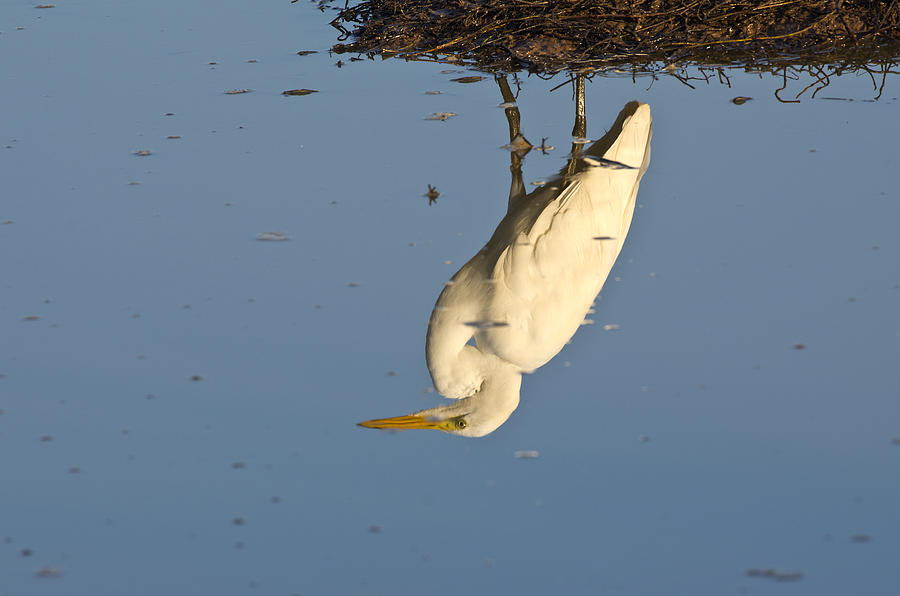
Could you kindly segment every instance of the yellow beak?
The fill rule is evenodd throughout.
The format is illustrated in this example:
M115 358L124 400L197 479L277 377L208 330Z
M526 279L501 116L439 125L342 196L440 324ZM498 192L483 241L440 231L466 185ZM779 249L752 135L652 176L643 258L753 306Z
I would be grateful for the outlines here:
M358 426L369 428L396 430L423 429L427 429L448 430L454 427L450 419L443 420L416 415L397 416L396 417L370 420L358 423Z

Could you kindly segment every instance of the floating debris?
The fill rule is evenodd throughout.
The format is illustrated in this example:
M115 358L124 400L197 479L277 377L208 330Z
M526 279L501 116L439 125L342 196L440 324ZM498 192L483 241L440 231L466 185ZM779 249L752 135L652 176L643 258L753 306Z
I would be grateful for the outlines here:
M442 92L438 90L429 90L424 92L427 95L440 95Z
M604 331L609 331L618 329L621 327L617 324L607 324L603 326Z
M249 59L248 58L247 63L256 63L259 61L256 59Z
M308 89L294 89L290 90L282 91L282 95L289 96L302 96L307 95L318 92L318 90Z
M429 199L429 205L434 204L441 195L441 193L437 191L436 187L435 187L428 183L428 191L423 195Z
M243 94L253 92L253 89L246 88L244 89L232 89L224 91L224 94L230 95ZM210 63L213 64L215 63Z
M592 325L596 322L594 320L589 318L584 318L580 324L582 326Z
M547 145L546 142L549 137L542 137L541 145L536 148L546 155L546 152L551 151L555 149L555 147L551 145Z
M607 236L597 236L592 238L595 240L602 241L612 240L615 240L615 237Z
M14 224L14 221L12 220L5 220L1 223L4 225L10 225Z
M53 567L46 566L41 568L35 572L35 577L40 578L58 578L62 576L63 572L61 569Z
M745 96L744 96L737 96L730 101L736 105L742 105L753 98Z
M23 318L24 321L36 321L40 319L40 317L36 315L29 315L24 317Z
M457 116L457 114L452 112L436 112L425 118L427 120L435 120L444 121L452 117Z
M514 457L518 459L537 459L539 456L539 452L536 450L519 450L514 452Z
M245 469L246 467L246 463L241 461L236 461L231 464L232 469Z
M502 146L502 148L518 154L523 155L530 151L534 147L522 134L518 134L506 145Z
M179 135L171 135L167 136L168 141L169 140L173 140L179 139L183 138Z
M898 446L900 446L900 436L896 437L893 437L891 440L891 444Z
M241 526L245 524L245 522L244 518L240 517L236 517L232 519L232 524L237 526Z
M465 76L459 78L451 79L451 81L465 84L479 82L487 77L481 76Z
M639 435L638 440L642 443L646 443L650 441L650 437L647 435Z
M872 541L871 536L866 534L855 534L850 537L851 543L867 543Z
M797 350L801 350L806 349L806 345L802 343L797 343L792 346L792 349Z
M805 575L801 572L785 572L770 568L766 569L748 569L745 574L750 577L768 578L780 582L800 581Z
M35 8L40 9L46 9L55 8L56 5L52 4L40 4L35 6Z
M547 183L548 182L544 180L540 180L538 181L534 181L530 183L531 185L540 187L546 185Z
M80 474L82 470L81 471L81 467L73 466L69 468L69 473L72 474Z
M20 552L20 556L25 557L29 557L33 555L33 550L29 548L23 548Z
M312 54L318 53L317 51L309 50L302 50L295 53L299 56L304 56Z
M42 435L39 440L42 442L49 442L53 440L53 439L52 435Z
M496 107L500 108L504 108L504 109L517 107L517 103L514 101L511 101L507 102L503 102Z
M592 167L601 167L616 170L623 170L621 169L634 170L638 168L624 164L620 162L600 157L586 155L582 156L582 160Z
M572 143L577 145L582 144L580 145L587 144L593 142L593 140L588 138L580 137L578 138L573 138Z
M290 240L289 236L282 232L278 231L269 232L261 233L256 236L256 241L267 242L277 242L286 241Z
M138 150L134 151L134 155L139 156L148 156L152 154L153 153L149 150L144 149L142 150Z
M189 379L193 382L198 382L203 380L203 377L200 375L192 375Z
M360 284L357 282L349 282L347 285L347 286L352 288L356 288L360 287Z
M384 529L383 525L377 524L370 524L367 529L369 533L378 534L376 533L381 533Z
M468 321L463 323L466 327L467 326L473 327L479 329L486 329L500 327L505 327L509 326L509 322L499 321Z

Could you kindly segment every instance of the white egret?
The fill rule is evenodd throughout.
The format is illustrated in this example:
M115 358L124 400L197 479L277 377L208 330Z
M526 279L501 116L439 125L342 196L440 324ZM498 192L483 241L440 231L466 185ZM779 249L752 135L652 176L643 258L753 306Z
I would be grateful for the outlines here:
M438 393L458 401L405 416L365 421L360 426L387 429L431 428L469 437L485 436L503 424L518 405L522 374L534 371L555 356L576 332L605 281L621 249L631 223L639 183L650 162L651 114L647 104L632 102L626 105L607 134L583 152L575 148L566 168L545 185L525 196L515 158L509 210L486 245L454 275L439 297L429 323L426 345L427 364Z

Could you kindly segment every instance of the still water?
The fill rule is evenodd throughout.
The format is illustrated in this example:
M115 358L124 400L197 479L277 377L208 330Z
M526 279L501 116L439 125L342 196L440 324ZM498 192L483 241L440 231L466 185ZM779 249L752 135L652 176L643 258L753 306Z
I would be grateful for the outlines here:
M896 594L900 581L900 296L898 82L891 80L877 102L869 77L841 76L815 98L782 105L773 95L782 80L732 72L730 87L714 82L689 88L674 78L597 77L586 85L587 137L599 139L631 99L648 104L653 116L652 158L641 181L628 236L586 323L556 357L522 380L520 404L503 426L481 439L462 438L431 430L394 433L358 428L356 421L438 407L424 352L429 318L446 281L484 246L508 211L511 183L508 121L493 77L469 85L451 81L475 73L443 64L351 60L326 53L336 36L314 4L60 2L48 10L17 0L0 6L1 107L6 117L0 131L0 376L0 595L195 594ZM556 149L527 153L521 165L526 193L567 167L574 115L571 87L523 75L511 81L526 138ZM301 87L318 94L281 96Z

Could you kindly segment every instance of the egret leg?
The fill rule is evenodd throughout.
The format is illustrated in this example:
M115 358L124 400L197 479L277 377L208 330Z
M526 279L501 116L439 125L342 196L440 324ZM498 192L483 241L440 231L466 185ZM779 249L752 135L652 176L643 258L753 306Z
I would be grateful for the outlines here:
M573 137L580 138L586 137L585 95L584 79L584 75L580 74L576 74L574 91L575 109L575 122L572 133Z
M509 139L511 143L520 133L520 112L517 106L513 105L504 109L509 127ZM505 75L496 75L495 79L500 89L504 103L516 103L516 98L512 92Z
M582 153L583 144L574 142L577 139L583 139L587 136L586 125L584 75L576 74L575 76L573 93L575 104L575 120L572 132L573 140L567 170L567 177L573 175L575 172L578 160Z
M521 165L523 157L530 150L531 146L526 140L522 151L512 150L510 154L511 163L510 167L511 181L508 204L508 211L512 211L517 204L526 196ZM520 137L524 140L520 130L520 112L517 106L513 105L504 109L509 129L510 144ZM514 103L516 99L511 90L506 75L497 75L496 79L505 103Z

